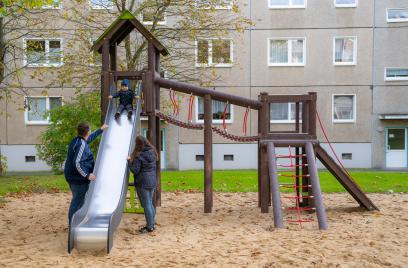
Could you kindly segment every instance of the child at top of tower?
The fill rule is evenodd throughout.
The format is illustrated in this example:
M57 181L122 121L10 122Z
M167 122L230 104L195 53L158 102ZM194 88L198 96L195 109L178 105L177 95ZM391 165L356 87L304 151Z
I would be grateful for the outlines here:
M133 100L135 97L135 95L133 91L129 89L129 81L128 79L124 79L123 81L122 79L120 90L118 91L114 94L108 97L110 98L108 99L117 98L119 97L119 105L117 111L115 115L115 119L118 119L123 111L126 110L127 112L128 119L130 119L132 115L133 105Z

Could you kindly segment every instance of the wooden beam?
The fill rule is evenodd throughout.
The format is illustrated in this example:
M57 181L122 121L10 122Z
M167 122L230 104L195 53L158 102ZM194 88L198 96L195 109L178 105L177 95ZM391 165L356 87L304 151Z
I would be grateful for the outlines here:
M121 79L137 80L141 80L142 78L142 72L140 71L115 71L113 72L112 72L115 77L116 78L120 80Z
M245 107L249 107L257 110L261 108L261 104L259 101L246 98L235 95L230 94L209 89L177 81L167 79L159 77L160 76L155 75L155 82L159 83L161 87L177 91L188 94L192 94L198 96L203 97L208 94L214 100L225 102L229 102L231 104L240 106Z
M108 98L110 94L110 82L111 84L110 77L110 51L109 40L105 39L104 40L102 50L102 76L101 101L101 120L102 124L105 120L105 117L107 112L108 102Z
M260 174L261 172L260 178L261 204L261 213L268 213L269 207L270 194L268 170L268 154L267 150L265 146L261 146L260 159L260 168L261 166ZM260 118L261 129L260 138L264 139L267 137L270 125L269 120L269 103L265 100L268 93L262 92L259 97L262 104L261 108L258 115Z

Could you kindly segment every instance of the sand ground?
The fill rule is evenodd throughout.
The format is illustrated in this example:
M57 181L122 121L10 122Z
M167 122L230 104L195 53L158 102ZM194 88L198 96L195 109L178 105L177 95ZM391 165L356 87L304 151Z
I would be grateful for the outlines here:
M137 235L137 229L144 224L144 215L125 214L115 236L114 247L109 256L102 252L96 253L74 251L70 256L66 251L67 236L66 215L71 195L64 193L54 194L38 194L22 197L9 197L6 204L0 208L0 267L188 267L192 266L213 267L408 267L408 194L373 194L369 196L381 208L381 212L369 212L359 209L350 196L345 194L328 194L324 196L329 220L329 231L318 231L315 223L306 223L302 230L294 224L283 230L274 230L273 225L272 214L261 214L257 206L257 193L216 193L214 197L214 212L210 214L203 214L203 195L196 193L163 193L163 207L158 209L157 221L159 226L153 234Z

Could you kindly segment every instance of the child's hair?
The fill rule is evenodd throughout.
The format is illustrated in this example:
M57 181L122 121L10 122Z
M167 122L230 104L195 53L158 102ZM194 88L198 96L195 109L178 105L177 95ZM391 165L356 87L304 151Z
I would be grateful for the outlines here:
M153 149L156 159L157 161L158 159L158 154L156 149L145 137L141 136L137 136L136 139L135 143L135 147L130 157L131 158L130 161L133 162L136 157L138 157L145 147L149 147L149 148Z
M90 127L88 123L86 122L80 122L77 127L77 132L79 136L84 137L87 135L90 129Z

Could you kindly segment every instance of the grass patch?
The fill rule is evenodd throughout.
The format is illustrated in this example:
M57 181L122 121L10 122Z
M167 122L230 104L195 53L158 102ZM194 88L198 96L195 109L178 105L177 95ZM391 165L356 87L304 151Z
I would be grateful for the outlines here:
M68 185L62 175L38 174L31 175L25 174L11 174L4 177L0 177L0 204L2 201L1 196L13 193L65 192L69 190ZM387 192L391 190L394 192L408 192L408 173L400 172L375 172L367 170L368 171L352 171L351 174L365 192ZM257 174L256 170L218 170L213 172L213 182L214 190L218 192L257 192ZM164 191L194 191L203 192L203 171L162 171L162 187ZM332 193L345 192L345 190L329 172L325 171L319 171L322 190L327 193ZM291 178L282 178L281 182L292 182Z

